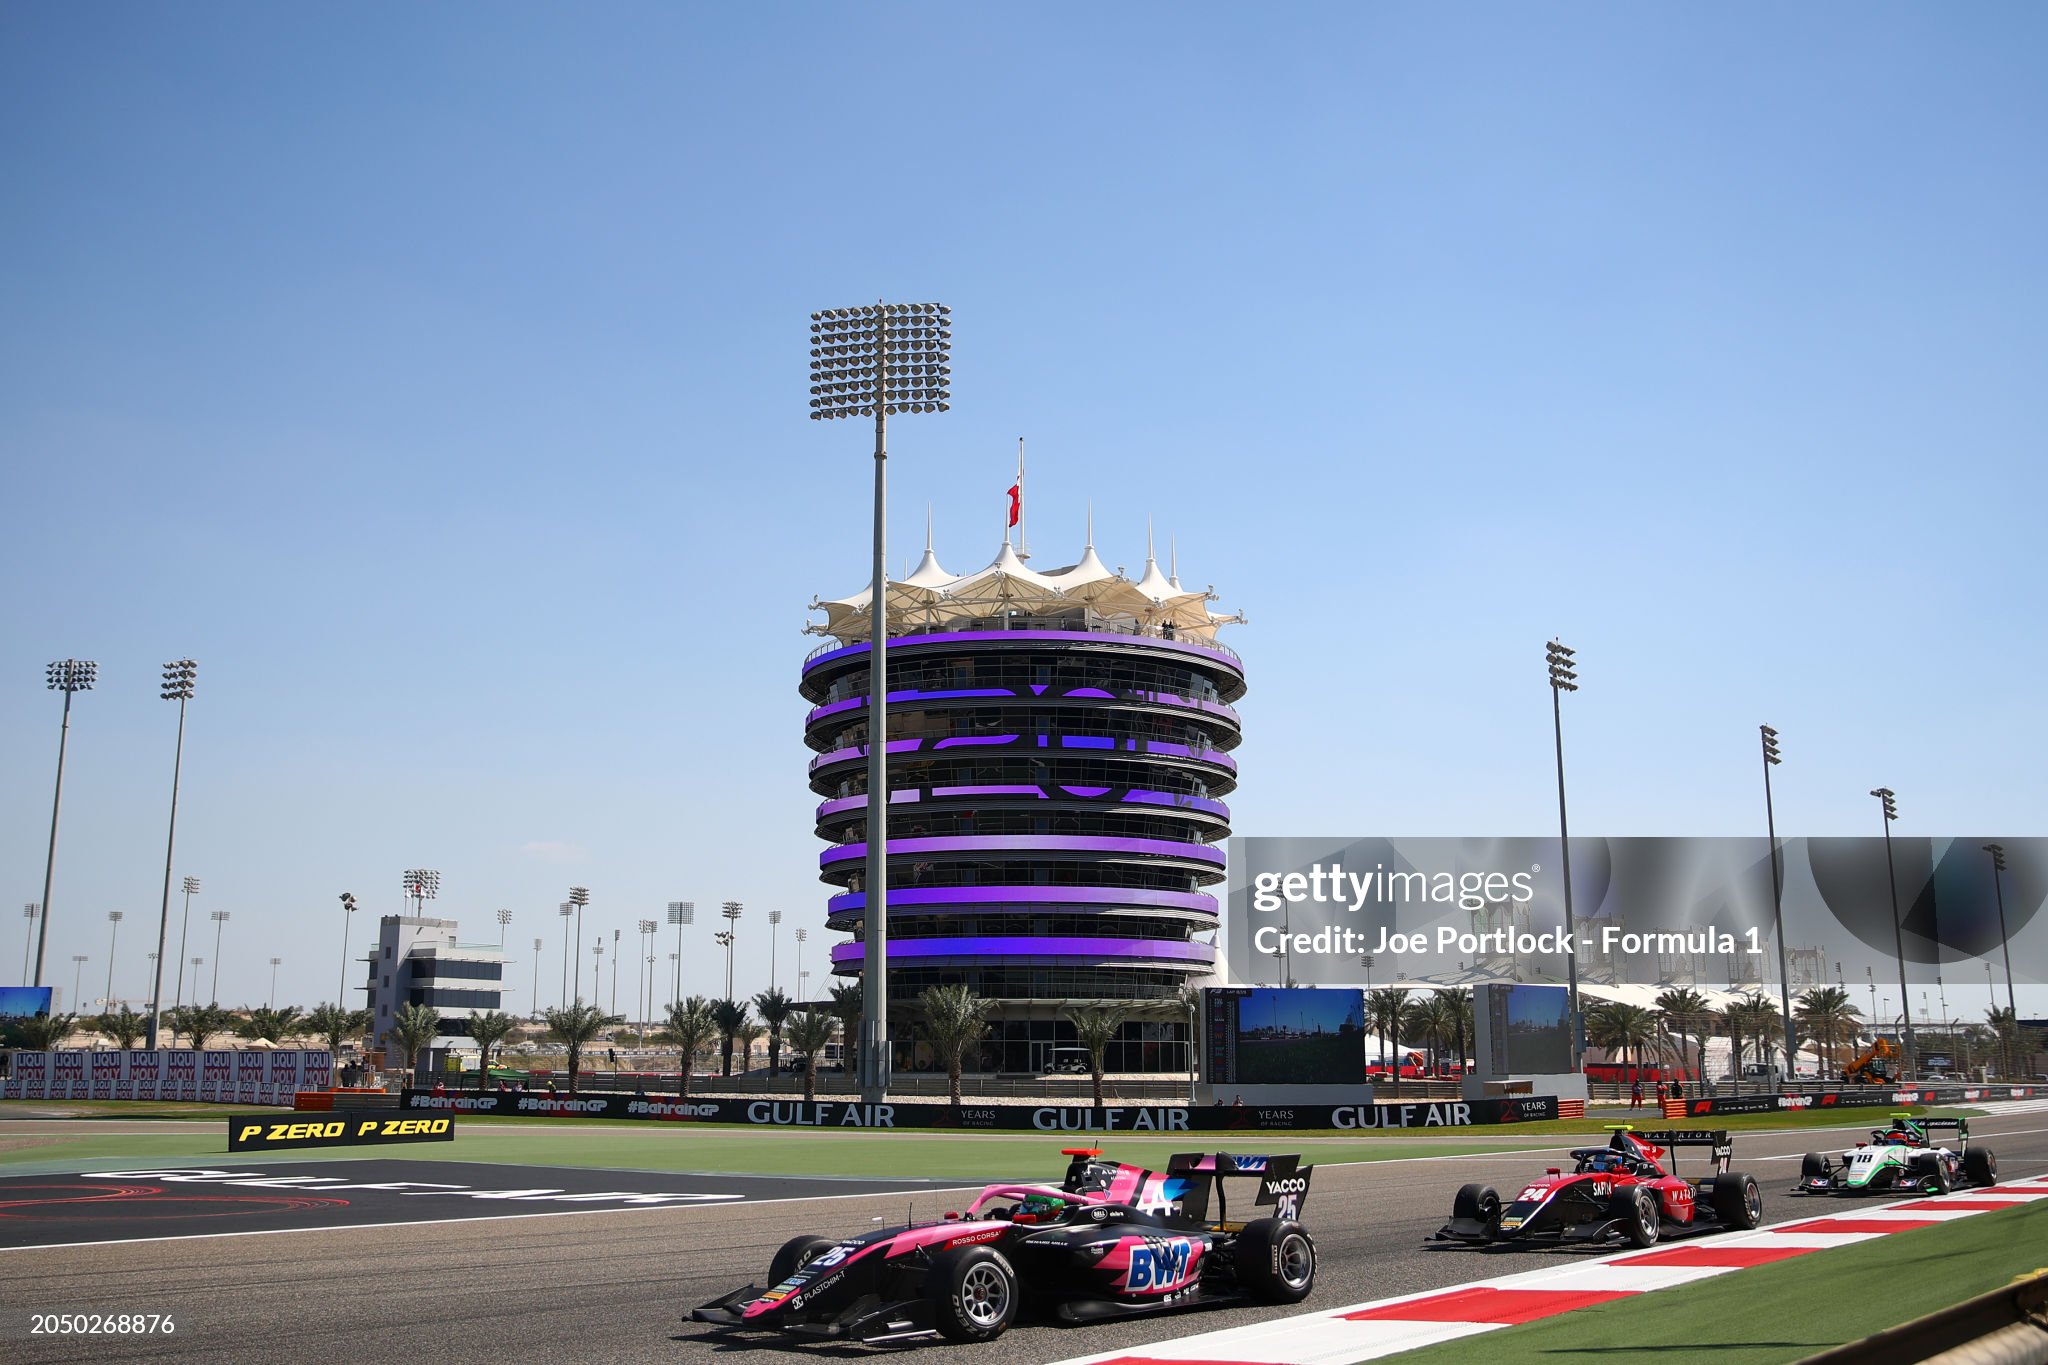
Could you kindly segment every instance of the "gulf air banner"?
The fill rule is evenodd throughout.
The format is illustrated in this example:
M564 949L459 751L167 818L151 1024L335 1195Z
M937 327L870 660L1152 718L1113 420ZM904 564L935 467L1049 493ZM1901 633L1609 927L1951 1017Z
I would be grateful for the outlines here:
M1762 835L1752 838L1574 838L1570 843L1571 931L1565 925L1565 858L1558 838L1232 838L1226 946L1236 980L1248 984L1381 986L1509 981L1563 983L1572 962L1582 983L1681 983L1740 989L1778 980L1780 948L1793 988L1838 984L1883 1013L1897 1014L1901 957L1910 990L1976 977L1988 962L2002 983L2008 946L2014 981L2027 986L2048 982L2048 838L1787 838L1778 844L1775 880L1771 845ZM2002 848L2002 868L1984 846Z

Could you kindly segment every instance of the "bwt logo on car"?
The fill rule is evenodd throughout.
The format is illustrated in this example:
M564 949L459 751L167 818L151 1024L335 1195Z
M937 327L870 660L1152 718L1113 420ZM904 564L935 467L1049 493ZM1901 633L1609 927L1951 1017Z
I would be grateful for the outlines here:
M1133 1291L1173 1289L1187 1278L1194 1242L1185 1238L1172 1238L1148 1242L1132 1249L1127 1288Z

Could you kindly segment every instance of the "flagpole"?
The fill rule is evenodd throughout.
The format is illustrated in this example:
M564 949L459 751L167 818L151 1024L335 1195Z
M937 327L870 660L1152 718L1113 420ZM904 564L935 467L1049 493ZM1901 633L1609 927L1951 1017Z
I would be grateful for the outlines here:
M1028 560L1029 554L1023 516L1024 458L1024 439L1021 435L1018 441L1017 490L1017 514L1018 556L1019 560Z

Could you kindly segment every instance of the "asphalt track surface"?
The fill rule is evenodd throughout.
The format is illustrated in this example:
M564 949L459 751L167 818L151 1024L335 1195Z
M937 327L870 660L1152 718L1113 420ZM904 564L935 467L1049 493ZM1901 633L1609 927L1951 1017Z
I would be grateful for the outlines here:
M568 1216L466 1218L423 1224L0 1249L0 1337L10 1361L259 1361L398 1358L492 1365L518 1361L676 1361L848 1359L911 1351L919 1365L960 1365L968 1348L940 1344L870 1347L723 1335L683 1321L687 1309L762 1275L775 1246L800 1233L841 1234L902 1221L913 1196L921 1216L963 1203L967 1195L843 1193L850 1186L823 1181L841 1193L584 1211ZM1429 1244L1457 1186L1469 1180L1515 1187L1579 1141L1533 1152L1324 1166L1316 1173L1305 1217L1319 1248L1319 1285L1307 1307L1326 1307L1443 1287L1589 1253L1539 1250L1488 1251ZM973 1347L978 1365L1035 1365L1288 1314L1299 1309L1231 1307L1070 1327L1025 1323L994 1343ZM1790 1220L1828 1206L1787 1196L1806 1149L1846 1145L1868 1127L1862 1122L1830 1133L1737 1133L1734 1166L1757 1176L1765 1191L1767 1223ZM1994 1148L2008 1177L2048 1171L2048 1111L1973 1119L1973 1139ZM176 1333L150 1338L27 1337L32 1312L170 1313ZM548 1169L555 1187L592 1174L614 1188L688 1191L690 1176ZM469 1166L482 1187L512 1168ZM1759 1311L1792 1310L1759 1297ZM1269 1150L1292 1150L1278 1136Z

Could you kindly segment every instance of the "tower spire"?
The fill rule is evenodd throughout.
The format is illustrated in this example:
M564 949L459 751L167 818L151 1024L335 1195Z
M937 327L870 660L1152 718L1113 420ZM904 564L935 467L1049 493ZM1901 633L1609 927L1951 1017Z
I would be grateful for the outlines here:
M1017 491L1017 507L1018 559L1027 561L1030 557L1024 520L1023 505L1024 475L1024 439L1021 435L1018 439L1018 453L1016 487Z

